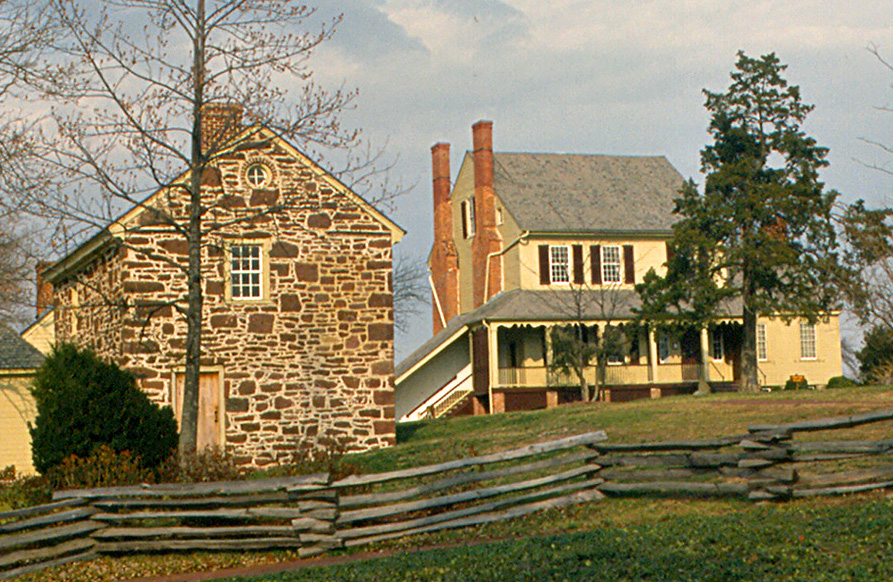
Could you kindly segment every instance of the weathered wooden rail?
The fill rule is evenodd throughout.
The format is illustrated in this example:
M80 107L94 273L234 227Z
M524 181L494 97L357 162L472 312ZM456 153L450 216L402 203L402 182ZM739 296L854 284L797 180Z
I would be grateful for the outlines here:
M385 473L353 476L333 482L328 474L250 481L193 484L150 485L55 492L53 504L0 513L0 580L74 561L109 554L205 550L239 550L296 549L302 556L409 535L509 519L537 511L616 496L735 496L753 500L776 500L847 493L893 487L893 466L881 462L893 452L893 439L874 441L793 441L797 433L846 429L893 419L893 410L829 419L749 427L746 434L707 440L609 445L602 430L498 453Z

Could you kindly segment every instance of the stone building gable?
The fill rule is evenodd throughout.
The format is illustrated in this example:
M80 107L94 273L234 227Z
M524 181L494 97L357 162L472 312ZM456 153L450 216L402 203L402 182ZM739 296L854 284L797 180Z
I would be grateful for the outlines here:
M223 225L208 236L202 253L204 294L202 368L220 374L226 447L243 462L264 465L290 456L300 444L325 437L355 451L394 444L393 369L393 315L391 279L393 229L362 201L275 138L246 143L220 158L203 176L203 201L209 209L205 223ZM151 210L133 213L117 235L120 242L95 261L95 268L82 270L56 287L60 313L77 309L83 330L72 336L64 316L57 328L59 340L73 337L138 374L142 388L157 402L173 404L176 374L185 362L186 322L178 317L175 306L186 294L185 272L176 265L186 265L188 246L172 226L163 224ZM230 252L234 244L259 244L263 249L265 292L263 300L233 300L228 292ZM118 299L114 306L91 300L74 307L69 288L95 288ZM186 202L172 190L152 198L152 203L185 217ZM246 172L255 164L262 164L269 173L267 183L254 188ZM85 330L106 330L102 338Z

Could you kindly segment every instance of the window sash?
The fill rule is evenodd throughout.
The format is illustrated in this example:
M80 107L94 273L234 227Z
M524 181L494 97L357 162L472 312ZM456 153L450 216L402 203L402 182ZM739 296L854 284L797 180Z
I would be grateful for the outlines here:
M757 359L760 361L764 361L768 360L767 340L766 331L766 324L759 323L761 324L757 324L756 335L756 345Z
M553 283L570 283L570 254L568 246L554 246L550 246L549 263L550 281Z
M668 360L670 355L670 344L668 332L663 332L659 332L657 345L658 357L659 362L664 362Z
M713 330L711 333L711 356L714 361L719 361L723 360L724 352L723 336L719 330Z
M233 299L263 299L263 288L262 281L263 271L261 245L236 245L231 248L231 267L230 271L231 283L231 295Z
M475 223L476 219L475 210L475 200L473 195L468 199L467 208L467 217L468 223L467 230L469 238L475 235Z
M602 279L603 283L620 283L622 279L621 246L602 246L601 250L602 258Z
M816 349L815 326L809 323L801 322L800 325L800 335L801 359L816 359Z

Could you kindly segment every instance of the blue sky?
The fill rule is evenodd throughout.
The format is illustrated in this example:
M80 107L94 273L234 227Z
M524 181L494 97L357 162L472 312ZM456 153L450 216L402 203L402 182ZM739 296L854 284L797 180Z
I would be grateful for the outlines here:
M311 61L319 83L359 88L357 108L347 114L347 120L399 158L393 174L415 187L400 203L393 217L410 232L398 250L405 255L426 256L431 239L430 145L441 140L452 144L454 177L461 154L470 146L470 125L482 117L493 121L495 150L665 155L683 175L699 181L699 153L707 139L702 89L725 90L739 49L754 57L773 51L788 65L787 79L801 87L803 99L816 105L805 129L831 150L830 167L823 175L828 185L841 191L845 200L861 198L884 204L893 188L893 178L865 166L875 164L893 166L893 158L866 144L864 138L893 143L893 114L879 109L893 104L893 76L867 49L873 46L893 60L893 2L873 0L808 2L804 0L757 0L745 3L716 0L632 0L624 2L589 0L334 0L319 9L324 16L342 12L344 19L336 36ZM425 313L411 332L398 337L398 361L430 335L430 315Z

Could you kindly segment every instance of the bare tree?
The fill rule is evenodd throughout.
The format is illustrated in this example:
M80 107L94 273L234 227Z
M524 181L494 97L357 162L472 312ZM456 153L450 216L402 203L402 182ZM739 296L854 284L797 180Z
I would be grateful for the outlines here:
M358 132L343 127L339 114L353 103L355 91L324 91L313 82L308 60L319 45L331 37L338 19L319 25L317 32L306 32L315 11L285 0L119 0L91 1L49 0L53 21L62 30L18 84L56 102L44 125L28 167L17 173L9 202L56 221L56 244L61 250L83 240L85 235L104 228L125 208L142 207L151 212L154 220L176 231L188 244L188 262L171 265L181 271L186 282L186 296L171 304L187 321L184 392L179 449L181 456L195 452L202 322L202 250L217 229L258 218L256 213L231 213L203 194L202 179L224 149L233 147L231 126L214 135L202 135L203 120L209 107L235 103L242 107L250 120L296 142L317 159L326 159L326 153L351 148L359 144ZM374 165L353 164L367 180L376 174ZM152 193L168 192L167 203L146 203ZM262 212L271 215L290 204L285 198ZM170 201L177 198L186 202L179 210ZM259 135L241 135L243 140L257 140Z
M411 257L397 256L394 262L392 280L395 327L402 332L407 331L413 316L420 314L430 306L429 288L426 281L428 271L426 263L417 257Z
M567 290L556 290L546 296L546 300L552 309L566 318L567 324L554 326L550 331L551 352L550 371L575 376L579 383L581 398L584 402L602 399L607 366L611 357L623 357L629 350L629 339L618 321L628 319L634 296L633 292L620 289L618 285L590 286L584 283L571 283ZM594 362L596 367L595 382L591 387L585 374Z

